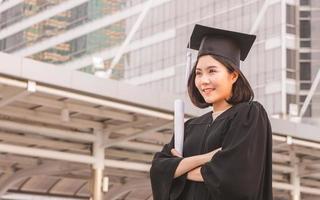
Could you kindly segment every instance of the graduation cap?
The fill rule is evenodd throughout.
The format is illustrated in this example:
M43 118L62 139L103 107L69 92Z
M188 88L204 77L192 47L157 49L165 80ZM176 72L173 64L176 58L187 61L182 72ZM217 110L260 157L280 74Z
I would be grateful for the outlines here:
M198 57L200 56L209 54L214 55L221 56L227 59L240 68L240 60L244 61L248 54L255 40L256 36L248 34L220 29L205 26L196 24L192 33L188 47L195 50L198 50Z

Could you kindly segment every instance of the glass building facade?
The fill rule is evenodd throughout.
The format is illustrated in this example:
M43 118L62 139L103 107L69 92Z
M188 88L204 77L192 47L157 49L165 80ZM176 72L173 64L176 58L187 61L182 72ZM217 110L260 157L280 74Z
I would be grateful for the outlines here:
M53 0L26 0L0 12L0 50L8 53L20 55L62 67L83 71L94 74L96 70L93 65L92 58L97 57L103 60L104 69L108 69L117 54L121 55L119 60L113 67L111 78L137 85L148 85L154 90L163 90L179 94L186 93L185 76L187 45L191 32L195 23L238 31L257 34L257 39L246 61L241 64L241 69L247 77L254 90L256 99L262 103L273 116L281 118L286 118L297 115L304 102L319 68L320 47L319 36L319 26L315 26L319 21L319 0L285 1L277 0L266 3L262 0L231 0L221 1L203 0L196 3L191 0L166 0L153 3L140 24L136 21L147 6L148 1L140 0L85 0L73 5L67 5L69 1ZM308 121L317 122L319 118L320 100L319 89L317 89L303 117ZM65 4L66 9L55 9ZM128 39L121 52L120 47ZM193 63L197 53L193 52ZM139 27L133 32L134 26ZM42 13L47 13L45 18Z

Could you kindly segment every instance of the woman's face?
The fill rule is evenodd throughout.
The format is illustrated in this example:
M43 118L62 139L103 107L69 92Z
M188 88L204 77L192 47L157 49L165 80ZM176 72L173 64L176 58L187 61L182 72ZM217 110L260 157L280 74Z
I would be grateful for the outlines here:
M197 64L195 74L196 72L195 80L195 84L200 93L203 97L206 102L210 104L218 104L222 102L225 103L225 99L227 99L231 96L232 88L233 83L237 80L238 76L237 72L229 73L226 67L215 59L209 55L205 55L200 57Z

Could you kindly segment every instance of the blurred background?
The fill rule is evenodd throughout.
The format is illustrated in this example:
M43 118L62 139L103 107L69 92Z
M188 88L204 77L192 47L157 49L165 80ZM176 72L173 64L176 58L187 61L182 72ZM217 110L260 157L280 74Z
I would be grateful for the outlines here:
M148 172L153 154L172 138L173 101L178 98L186 101L186 117L197 116L207 111L198 109L191 105L186 93L186 79L187 53L191 51L193 64L198 52L186 49L195 23L258 35L255 43L246 61L241 63L241 69L249 81L254 91L256 100L263 104L269 115L273 127L274 153L273 158L274 200L320 200L320 24L320 0L314 0L165 0L1 0L0 5L0 192L1 199L95 199L143 200L152 199Z

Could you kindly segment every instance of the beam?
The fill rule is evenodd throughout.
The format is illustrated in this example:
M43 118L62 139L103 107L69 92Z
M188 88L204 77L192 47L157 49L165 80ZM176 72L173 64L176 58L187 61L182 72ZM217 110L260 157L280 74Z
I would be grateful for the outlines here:
M107 60L113 58L116 54L119 49L119 47L117 46L112 48L107 48L97 52L89 55L83 56L72 61L64 63L58 66L60 66L66 69L71 70L76 70L92 64L92 57L98 57L104 59L102 60ZM132 43L128 45L126 49L125 48L124 53L126 53L140 49L149 46L174 38L176 35L176 30L174 29L170 29L162 32L156 33L154 35L146 37L142 39L133 41Z
M105 132L117 132L124 129L129 128L133 128L139 126L143 126L141 125L145 126L150 123L152 123L155 119L150 118L147 118L137 121L129 123L126 123L112 127L104 129Z
M294 169L292 167L284 165L274 164L272 165L273 171L277 171L285 173L289 173L288 174L293 172Z
M56 100L52 100L47 98L35 96L33 94L32 96L28 96L19 100L19 101L27 103L39 105L52 108L59 109L67 109L70 111L91 115L99 117L110 118L116 120L124 121L129 122L134 121L134 116L124 113L106 110L104 110L100 108L96 108L84 105L73 103Z
M59 173L63 171L71 171L75 169L75 168L79 168L78 166L64 163L56 163L50 162L48 163L42 164L34 168L20 170L8 177L7 179L0 183L0 197L1 197L12 187L17 183L22 180L26 178L31 177L37 175L46 175Z
M127 193L132 191L139 190L146 190L151 191L151 187L150 182L148 179L144 179L140 180L137 180L131 181L123 185L122 185L115 187L114 187L106 194L105 199L106 200L114 200L118 199Z
M90 165L94 164L95 160L95 158L91 156L71 153L62 152L58 151L48 150L38 148L28 147L23 147L15 145L5 144L0 144L0 152L27 156L34 157L38 157L58 160L63 161L73 162L86 164L90 164ZM113 168L117 168L131 170L139 171L148 172L150 168L150 165L141 163L125 161L115 160L109 159L105 159L104 162L104 166Z
M172 128L173 122L170 121L170 122L165 123L153 128L136 133L126 136L115 139L110 139L106 142L103 144L104 148L107 148L126 141L131 140L146 134L151 134L165 128L169 128L168 127Z
M164 146L153 144L151 144L139 142L127 141L125 141L114 145L115 147L126 148L124 149L141 150L146 151L152 153L154 153L160 151L163 147Z
M43 136L52 138L56 138L66 140L71 140L77 142L89 142L91 143L95 141L95 137L91 134L90 134L83 132L71 131L53 128L46 127L42 126L31 125L23 123L19 123L11 121L5 120L0 120L0 126L3 130L4 129L26 133L35 134Z
M30 92L28 91L19 91L15 93L8 96L5 96L5 97L1 99L0 104L0 108L10 104L17 100L18 100L30 94Z
M37 90L37 91L42 92L49 94L61 96L86 102L92 103L100 105L117 109L126 111L127 112L135 112L143 115L147 115L155 117L157 117L170 120L173 119L173 114L169 114L162 112L145 108L129 105L124 103L120 103L113 101L102 99L96 98L91 96L79 94L78 93L61 90L44 86L42 86L38 85Z
M256 17L254 22L249 32L251 34L253 34L257 31L258 27L263 19L263 16L264 18L266 12L270 5L272 5L276 3L280 2L280 0L265 0L259 12L258 11L258 16Z
M302 118L305 113L310 102L312 98L315 93L316 89L319 84L320 80L320 68L317 73L310 89L306 98L300 111L299 117Z
M86 129L91 128L102 128L104 127L103 123L88 120L76 118L71 118L69 122L65 122L61 120L61 115L59 114L53 114L41 111L26 109L11 106L7 106L1 109L0 110L0 114L21 119L26 119L26 120L39 122L60 126L75 128L82 128Z
M123 150L108 149L107 148L106 153L108 156L116 157L118 159L128 159L137 161L142 162L147 162L147 163L151 161L153 157L153 155L151 154L144 154L139 152L135 152Z
M23 135L12 133L11 133L0 131L0 138L1 142L6 143L10 143L17 144L25 146L39 146L50 149L61 150L66 150L74 152L86 154L90 152L90 149L88 144L81 144L73 142L68 142L37 137L30 137Z
M294 190L294 186L288 183L278 182L273 182L273 188L276 189L291 191ZM320 189L316 188L310 187L301 186L301 193L316 195L320 195Z
M137 30L138 30L142 23L145 17L151 8L152 5L154 1L152 0L148 0L138 18L131 29L129 33L126 37L125 39L118 50L118 51L112 61L110 66L107 71L107 78L110 78L112 71L118 63L120 60L128 44L130 43L134 36Z
M30 94L35 92L36 83L33 81L28 81L27 83L26 90L19 91L4 97L2 99L0 102L0 107L4 107L4 106L8 105L13 102L29 95Z
M90 103L104 106L129 112L139 113L140 114L149 116L156 117L169 120L173 120L173 114L164 112L158 111L155 109L150 109L137 106L131 105L125 103L121 103L105 99L77 93L78 92L73 92L65 90L59 89L54 88L46 86L40 84L36 84L36 86L35 90L38 92L42 92L46 94L54 95L58 96L77 100ZM21 88L27 88L27 83L24 81L22 81L0 76L0 83L11 86L13 86Z
M57 196L53 194L48 195L30 194L16 193L10 192L2 196L3 199L10 200L87 200L87 198L85 197L76 197L78 198L72 197L65 197Z

